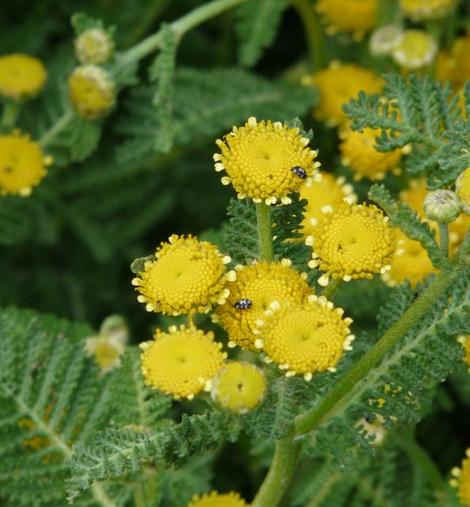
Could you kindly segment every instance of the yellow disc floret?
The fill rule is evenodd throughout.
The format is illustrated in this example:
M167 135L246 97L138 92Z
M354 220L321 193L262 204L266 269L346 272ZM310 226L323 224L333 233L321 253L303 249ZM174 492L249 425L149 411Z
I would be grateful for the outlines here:
M214 245L206 241L200 241L190 235L186 237L182 236L172 235L167 243L162 243L155 253L155 259L146 261L143 269L132 282L139 294L138 301L144 303L148 311L161 312L172 315L187 314L193 312L208 312L213 304L223 304L229 293L226 282L235 280L236 276L234 271L225 272L225 264L230 263L230 257L222 255Z
M13 54L0 57L0 95L9 98L17 100L36 96L43 89L47 76L47 72L41 61L36 58L27 55L19 54Z
M76 68L69 78L68 83L69 96L72 104L77 113L82 117L91 120L104 116L113 106L115 97L115 90L113 82L107 71L100 67L93 65L84 65Z
M304 218L302 222L302 231L305 237L312 234L312 228L323 215L323 210L333 210L344 202L351 204L355 203L357 198L351 185L345 183L345 177L336 177L330 173L319 173L309 185L304 185L300 191L300 198L308 200L304 213Z
M222 365L226 355L221 349L223 344L214 341L212 332L206 334L202 331L192 327L187 328L171 326L168 333L157 330L153 341L141 343L141 370L146 384L176 399L183 398L191 399L203 390L210 388L210 382Z
M237 493L232 492L225 494L220 494L214 491L210 493L203 495L195 495L192 499L188 506L189 507L249 507L240 497Z
M105 30L97 28L93 28L84 31L79 35L75 41L75 49L77 57L82 64L101 64L107 61L110 57L113 51L113 42L109 35Z
M389 270L395 251L395 231L388 223L388 217L384 217L382 211L374 205L351 205L344 204L332 213L324 213L323 217L313 229L313 235L306 240L307 244L313 245L312 261L308 265L313 268L317 267L326 273L318 280L321 285L327 285L330 277L347 281L352 279L371 278L377 273L383 273Z
M355 131L348 128L343 130L340 134L341 142L339 147L342 155L342 164L349 166L354 173L354 180L360 180L365 177L371 180L379 180L384 178L387 172L392 172L397 173L400 160L402 156L402 151L398 149L388 152L380 152L375 149L376 140L380 133L380 129L373 129L367 128L362 131Z
M224 139L215 141L223 153L214 155L216 171L226 170L227 175L222 178L222 184L232 184L237 193L239 198L249 198L256 202L264 201L268 204L273 204L279 201L284 204L289 204L291 200L288 195L299 190L302 184L314 175L315 168L319 166L319 162L314 162L317 152L307 147L309 140L302 136L298 128L292 128L279 122L263 121L259 122L252 116L243 127L235 127Z
M29 195L34 186L38 185L45 176L47 172L46 167L51 161L50 157L45 157L38 143L29 139L30 138L17 132L7 135L0 135L0 194L19 194L25 196Z
M400 7L404 14L414 21L420 21L438 18L447 15L455 5L455 0L399 0Z
M470 168L468 168L462 173L461 173L456 182L456 192L462 206L462 208L466 214L470 215Z
M256 262L248 266L238 268L237 279L230 287L230 294L226 302L218 308L215 318L229 334L229 348L238 345L245 349L256 350L255 343L257 336L257 327L264 318L264 312L272 301L276 300L281 302L298 303L305 301L311 290L303 276L290 266L290 262L286 259L280 262Z
M333 126L343 124L347 121L347 117L342 108L344 104L348 103L351 98L355 98L361 90L369 94L378 93L382 90L383 84L383 80L371 70L352 64L341 64L337 62L333 62L329 68L322 70L310 77L304 78L304 84L314 86L318 89L320 97L317 105L313 112L316 119L320 121L325 121L328 125Z
M244 413L253 409L260 404L264 397L266 389L266 380L263 371L256 366L250 363L234 361L226 364L217 374L212 383L211 395L218 402L221 407L239 413Z
M354 338L349 331L350 319L343 319L343 310L334 308L332 303L323 296L319 297L311 295L306 303L290 305L288 304L280 305L277 301L272 303L266 313L265 322L260 328L260 345L270 360L274 361L281 369L286 370L287 376L302 374L307 381L311 380L313 374L327 370L334 371L335 366L345 350L351 350L351 344Z
M351 33L356 40L362 39L366 33L374 28L378 9L378 0L318 0L317 8L328 27L327 32L332 35L338 32L342 32Z
M392 261L390 270L382 275L383 280L389 285L392 286L403 283L407 279L413 287L427 276L435 271L427 252L419 242L409 238L400 231L397 231L397 235L399 247L397 254Z
M466 452L466 458L462 462L461 468L456 467L452 469L452 474L453 478L450 482L452 486L458 488L459 498L463 506L470 506L470 447Z
M431 64L437 52L438 47L433 37L426 32L421 30L405 30L400 40L394 48L392 55L396 63L406 70L415 70Z

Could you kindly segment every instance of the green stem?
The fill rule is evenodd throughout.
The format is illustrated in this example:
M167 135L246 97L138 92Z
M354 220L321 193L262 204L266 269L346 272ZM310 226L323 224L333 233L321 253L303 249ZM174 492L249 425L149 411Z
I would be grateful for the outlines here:
M58 136L70 123L74 117L74 113L72 110L68 110L41 136L40 141L42 148L44 148L51 144L57 135Z
M324 66L325 62L324 40L322 28L313 6L314 5L307 0L291 0L291 4L296 10L302 21L307 42L309 53L310 66L314 72L319 70Z
M10 130L15 126L16 122L21 110L22 103L15 101L7 101L4 105L2 115L0 122L1 129Z
M441 273L405 312L402 316L362 358L354 364L347 374L340 380L330 392L317 406L298 416L296 420L296 433L301 435L310 432L332 416L336 407L362 379L366 377L368 373L380 363L385 356L416 323L431 309L435 302L448 288L459 274L456 269Z
M440 239L440 246L445 256L448 257L449 255L449 229L448 224L439 223Z
M342 280L340 279L333 279L325 288L322 292L322 295L329 299L332 297L341 284Z
M293 477L298 460L300 448L299 443L294 441L292 435L290 435L277 441L274 457L267 475L264 480L255 498L251 504L251 507L276 507L281 501Z
M257 220L259 251L260 259L267 261L272 261L273 257L272 225L271 222L271 210L270 206L263 203L257 203L256 206Z

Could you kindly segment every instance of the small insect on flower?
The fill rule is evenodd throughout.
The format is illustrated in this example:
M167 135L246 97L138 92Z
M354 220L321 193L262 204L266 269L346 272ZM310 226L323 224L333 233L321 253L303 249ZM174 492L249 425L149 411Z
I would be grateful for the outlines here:
M20 100L34 97L40 93L44 86L47 76L47 72L42 62L38 59L27 55L19 54L12 54L0 57L0 95L10 99Z
M454 467L451 472L452 478L450 481L452 487L458 488L459 498L463 506L470 506L470 447L466 452L466 456L462 462L461 467Z
M298 166L294 166L291 170L295 175L302 179L306 179L308 175L307 173L302 167Z
M189 507L249 507L240 497L237 493L232 492L224 494L220 494L215 491L210 492L210 493L202 495L195 495L192 499L188 506Z
M239 310L245 310L251 308L252 304L252 302L251 300L246 298L243 298L234 303L233 307Z

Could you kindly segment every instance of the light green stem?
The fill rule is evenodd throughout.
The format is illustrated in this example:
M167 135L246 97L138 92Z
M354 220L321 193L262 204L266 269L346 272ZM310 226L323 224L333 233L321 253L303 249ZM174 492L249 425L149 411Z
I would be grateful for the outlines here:
M256 203L257 222L258 234L259 254L261 259L270 262L273 258L273 244L272 235L271 212L270 206L263 203Z
M440 237L440 246L445 256L448 257L449 255L449 229L448 224L444 224L440 223L439 225Z
M441 273L405 312L402 316L362 358L354 364L349 371L322 400L317 406L298 416L296 420L296 433L301 435L310 432L331 417L336 407L349 393L372 369L376 367L385 356L416 323L431 309L435 302L448 288L458 276L458 270L454 270Z
M322 293L322 295L326 297L328 299L332 297L341 284L342 280L340 279L333 279L325 288Z
M43 149L44 148L51 144L56 137L67 127L74 118L74 114L72 110L68 110L40 137L40 143Z
M8 101L4 103L2 115L0 122L1 128L7 130L11 130L16 124L17 119L21 111L22 103L15 101Z
M324 66L325 62L324 39L322 28L312 3L307 0L291 0L291 4L296 10L301 19L304 26L304 31L308 46L310 65L313 71L318 71Z

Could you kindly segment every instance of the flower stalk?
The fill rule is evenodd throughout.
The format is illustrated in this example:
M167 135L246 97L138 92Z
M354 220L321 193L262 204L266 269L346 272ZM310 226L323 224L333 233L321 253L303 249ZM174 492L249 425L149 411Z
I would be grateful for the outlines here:
M259 254L261 259L270 262L273 258L273 248L272 231L271 214L272 214L270 206L263 203L256 203L257 222L258 232Z

